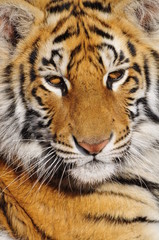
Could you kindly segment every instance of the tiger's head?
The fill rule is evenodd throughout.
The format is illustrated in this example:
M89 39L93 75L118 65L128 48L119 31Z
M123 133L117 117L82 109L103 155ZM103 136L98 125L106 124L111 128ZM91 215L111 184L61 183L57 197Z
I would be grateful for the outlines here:
M80 185L101 183L114 177L133 176L156 178L159 172L159 164L157 158L159 151L159 81L159 47L157 43L159 39L159 18L158 14L159 8L158 0L154 1L147 0L137 1L78 0L72 1L44 1L40 3L36 1L16 1L5 0L0 2L0 38L1 48L0 63L0 147L1 155L9 162L16 163L32 174L36 173L39 179L50 181L59 171L61 180L66 175Z

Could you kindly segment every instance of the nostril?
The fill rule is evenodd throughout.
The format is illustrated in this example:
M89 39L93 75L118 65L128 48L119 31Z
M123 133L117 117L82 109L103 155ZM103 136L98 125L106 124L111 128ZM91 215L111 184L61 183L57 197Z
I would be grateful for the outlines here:
M78 143L80 146L91 154L96 154L102 151L103 148L108 144L109 140L110 139L107 139L99 143L95 144L90 144L86 142L78 142Z

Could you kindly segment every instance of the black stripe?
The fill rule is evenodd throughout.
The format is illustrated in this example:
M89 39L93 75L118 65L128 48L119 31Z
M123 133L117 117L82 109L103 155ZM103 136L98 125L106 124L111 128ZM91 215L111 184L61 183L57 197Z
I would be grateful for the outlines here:
M5 117L9 117L10 118L14 116L15 114L15 112L16 106L14 101L9 107L6 112L6 113Z
M10 203L6 203L5 198L5 196L3 191L0 187L0 207L2 211L4 216L6 219L6 220L11 232L16 240L17 238L18 240L18 235L14 228L11 220L9 215L8 214L8 207L9 209L12 208L12 204Z
M40 88L45 91L47 92L51 92L46 88L44 87L46 86L40 85L39 84L39 88Z
M145 57L144 62L144 68L145 78L147 86L147 90L149 90L150 86L150 77L149 70L148 61Z
M84 29L84 31L88 40L90 37L88 32L83 21L81 21L82 25Z
M146 204L144 201L137 199L127 194L124 194L124 193L109 191L110 190L99 193L101 192L98 192L98 194L104 195L108 195L112 196L110 195L117 197L121 197L125 199L126 198L130 200L132 200L139 203Z
M133 112L131 110L127 109L129 120L130 118L133 122L134 120L138 115L137 115ZM128 106L133 106L130 104L128 104Z
M68 19L68 17L65 17L58 21L58 24L55 25L52 31L52 34L57 34L57 30L58 32L62 27L63 29L63 26L66 22Z
M4 90L0 91L6 93L6 96L7 100L14 100L15 95L14 94L13 90L10 86L6 86L8 87L4 88Z
M151 53L154 58L157 62L158 64L159 60L159 52L155 51L156 50L151 50Z
M135 62L132 68L141 75L141 70L140 66L136 63Z
M121 149L126 147L126 149L129 149L129 145L130 141L128 142L123 144L118 147L114 148L113 151L117 150L121 150ZM119 142L118 139L115 143L115 144ZM129 133L129 131L127 134L128 137Z
M34 44L34 48L32 52L30 53L29 58L29 63L34 65L38 55L38 49L37 45ZM37 43L37 42L36 41L36 43Z
M56 3L63 2L63 0L51 0L49 3L49 4Z
M130 97L126 98L131 101L134 101L134 98Z
M98 22L105 28L111 29L111 27L112 26L108 25L108 23L106 23L103 19L103 21L99 18L97 16L93 16L94 20L96 20Z
M55 64L54 57L56 56L60 56L58 57L62 60L63 57L62 56L59 52L58 50L52 50L52 52L50 60L49 60L44 57L42 59L42 64L45 66L49 66L47 65L52 64L55 68L56 69L57 69L56 62Z
M68 2L60 5L57 5L53 7L51 7L48 9L47 10L51 13L60 13L66 10L69 10L71 5L72 4Z
M129 110L127 110L129 114L129 118L133 120L138 117L140 113L139 110L139 104L141 104L145 105L145 100L146 102L145 98L140 98L136 101L135 105L136 107L135 111L136 109L136 113L134 113L128 109ZM130 104L127 105L132 106ZM133 105L134 107L134 104Z
M53 118L53 117L49 120L48 121L45 125L42 121L39 121L38 123L38 127L43 128L47 128L51 125Z
M101 2L96 1L94 2L87 1L83 2L84 7L89 8L93 10L97 10L105 13L111 13L111 7L110 3L106 6L107 7L103 6Z
M30 78L31 82L35 81L36 77L37 77L36 74L34 67L35 64L37 59L38 53L38 46L37 44L39 40L39 38L33 43L33 47L34 47L32 51L29 56L29 62L31 65L30 74Z
M122 64L125 63L129 63L130 62L129 58L126 58L122 63Z
M101 56L99 56L98 59L98 61L103 68L104 66L103 60Z
M30 128L30 123L26 123L22 129L20 135L21 133L22 138L29 141L31 138L32 132Z
M76 71L78 71L79 66L84 59L84 57L80 58L76 63Z
M8 64L4 70L3 75L4 79L2 83L4 83L6 87L2 90L0 90L1 93L5 93L8 100L13 100L15 96L14 95L13 89L11 88L10 84L12 80L11 76L12 72L13 65L11 64L9 64L9 66ZM6 85L7 83L7 87Z
M6 66L4 70L4 77L6 77L10 76L12 72L13 66L14 65L10 64Z
M132 79L138 86L139 83L139 79L137 77L133 76L128 76L126 80L123 84L123 85L130 82Z
M35 81L37 76L36 77L36 73L33 66L32 65L30 72L30 78L31 82Z
M114 47L114 46L104 43L100 44L102 45L96 45L96 48L100 50L103 50L103 47L107 47L109 49L113 51L114 55L114 59L113 63L115 63L118 58L118 54Z
M81 16L87 16L87 13L84 12L83 9L79 8L79 6L74 6L74 7L71 13L70 12L70 16L78 17Z
M72 64L73 59L75 55L79 53L81 49L81 44L80 44L76 46L72 51L70 55L70 60L67 67L68 72L69 72L73 65Z
M134 88L133 88L128 92L131 93L135 93L138 89L138 87Z
M19 68L20 74L20 93L22 100L23 103L26 104L25 95L25 93L23 92L25 92L23 88L24 87L25 77L24 70L24 66L22 63Z
M53 44L55 43L59 43L68 39L77 33L69 31L72 30L70 28L68 29L62 34L58 36L54 39Z
M36 95L37 89L35 88L32 89L32 94L35 98L40 106L44 106L44 105L41 98L40 97Z
M159 184L157 183L151 182L146 180L146 179L140 177L136 177L136 179L134 175L134 178L129 179L121 177L117 177L116 179L115 176L112 180L115 182L119 183L123 185L130 185L130 186L132 185L140 187L146 189L148 191L156 190L159 191Z
M53 51L52 49L52 58L56 56L60 56L59 57L61 60L63 58L61 54L60 55L59 51L54 49Z
M152 111L148 106L146 103L145 108L146 114L149 118L150 119L154 122L157 123L159 123L159 117L154 113Z
M119 60L121 62L125 59L125 55L124 55L123 51L120 51Z
M56 70L57 68L55 61L54 62L52 55L50 59L51 60L47 60L44 56L42 59L42 64L45 66L49 66L47 65L52 64Z
M136 49L134 45L135 44L132 44L129 40L127 43L128 49L130 53L133 57L136 56Z
M32 109L29 109L28 111L27 109L26 116L27 121L29 118L29 122L31 120L33 120L33 118L37 117L38 118L42 116L36 111Z
M91 64L95 67L97 71L99 70L98 66L97 66L93 60L94 59L90 56L88 56L88 59Z
M110 40L113 40L115 38L113 36L106 32L105 32L102 30L94 26L90 26L90 31L95 33L100 36L104 38L106 38Z
M115 224L119 224L123 225L125 224L142 223L159 223L159 221L155 220L148 219L145 215L145 217L138 217L130 219L122 217L118 216L120 217L115 217L107 214L99 215L95 215L87 214L89 215L85 215L85 219L91 221L95 222L97 223L102 221L103 220L110 223Z
M118 57L118 55L115 49L112 45L107 45L108 49L112 50L114 54L114 59L113 63L115 63Z
M2 189L0 189L0 206L6 219L11 231L11 232L15 238L15 239L19 239L19 237L21 237L15 229L14 224L12 224L12 223L14 219L15 218L11 218L11 216L9 212L14 213L14 209L12 212L12 208L14 208L14 204L13 206L12 203L8 202L6 202L4 193ZM41 239L52 240L56 240L56 239L49 236L36 225L33 220L30 216L25 210L22 206L21 207L17 201L15 204L16 205L20 208L21 211L23 211L23 216L26 215L29 219L33 225L33 226L36 230L36 232L40 235ZM22 224L26 224L22 220L18 218L18 222L19 220ZM9 195L11 196L11 194L9 191ZM9 210L11 211L8 211Z
M49 65L50 63L49 59L48 61L44 56L42 59L42 64L45 66Z

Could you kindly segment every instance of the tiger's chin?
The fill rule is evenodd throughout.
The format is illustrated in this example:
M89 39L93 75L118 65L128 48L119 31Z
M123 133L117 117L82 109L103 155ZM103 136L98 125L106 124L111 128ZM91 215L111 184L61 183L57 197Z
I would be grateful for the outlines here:
M116 172L116 169L115 164L111 163L105 163L95 160L93 160L88 163L84 164L81 166L77 166L70 170L70 175L71 173L72 178L76 180L77 185L89 185L93 186L98 185L103 182L111 179Z
M67 159L62 159L62 163L60 167L58 169L53 175L49 174L47 175L50 175L50 179L46 179L46 181L45 182L45 177L47 178L48 177L44 175L44 179L41 179L42 183L48 183L52 187L61 191L67 192L67 195L70 191L79 194L87 192L86 193L94 191L95 189L99 187L106 182L108 182L119 174L119 165L117 162L113 161L109 161L105 162L94 158L90 156L90 158L84 159L82 160L78 160L73 163L68 163ZM40 178L37 175L38 179ZM39 174L41 174L40 171Z

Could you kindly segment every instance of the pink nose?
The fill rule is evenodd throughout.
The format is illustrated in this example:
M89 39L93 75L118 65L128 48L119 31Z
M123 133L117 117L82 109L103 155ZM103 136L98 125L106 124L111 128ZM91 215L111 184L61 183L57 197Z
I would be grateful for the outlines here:
M91 144L84 142L80 142L78 143L80 146L86 150L91 154L96 154L98 153L108 144L109 140L109 139L107 139L97 144Z

